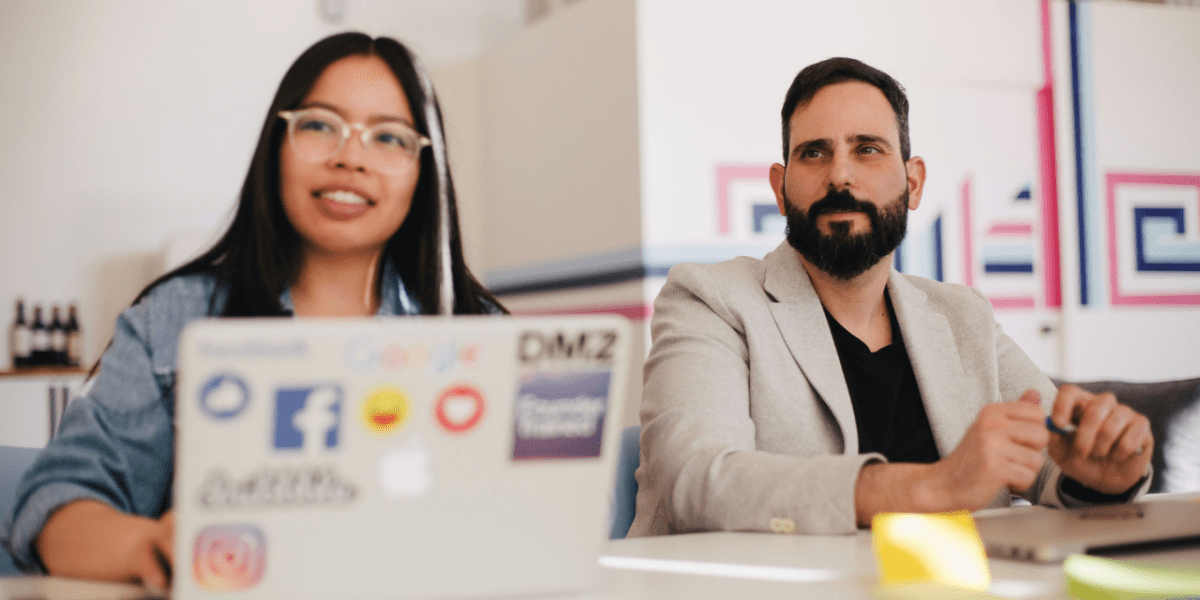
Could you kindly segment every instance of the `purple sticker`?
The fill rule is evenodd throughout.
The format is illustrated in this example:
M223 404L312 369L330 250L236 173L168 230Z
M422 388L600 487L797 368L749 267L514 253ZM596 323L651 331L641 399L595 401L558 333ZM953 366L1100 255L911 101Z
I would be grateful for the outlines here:
M599 456L609 393L610 372L540 372L522 377L517 394L514 415L515 437L513 459L582 458Z

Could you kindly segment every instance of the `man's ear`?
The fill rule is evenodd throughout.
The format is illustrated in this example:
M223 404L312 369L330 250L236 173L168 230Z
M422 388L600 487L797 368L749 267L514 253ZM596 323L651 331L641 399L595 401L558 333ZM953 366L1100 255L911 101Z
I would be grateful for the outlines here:
M916 210L920 203L922 196L926 175L926 168L924 160L918 156L913 156L906 162L907 176L907 188L909 196L908 208L911 210Z
M776 163L771 165L769 172L769 178L770 184L775 194L780 216L787 216L785 207L784 182L786 171L786 166Z

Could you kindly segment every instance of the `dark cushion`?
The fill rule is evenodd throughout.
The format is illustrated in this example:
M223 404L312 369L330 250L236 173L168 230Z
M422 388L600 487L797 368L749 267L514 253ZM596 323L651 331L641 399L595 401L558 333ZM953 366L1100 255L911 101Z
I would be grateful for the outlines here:
M1111 391L1120 402L1129 406L1149 419L1155 442L1152 463L1155 473L1149 492L1171 492L1200 491L1200 378L1184 380L1143 383L1112 381L1084 382L1074 384L1093 393Z

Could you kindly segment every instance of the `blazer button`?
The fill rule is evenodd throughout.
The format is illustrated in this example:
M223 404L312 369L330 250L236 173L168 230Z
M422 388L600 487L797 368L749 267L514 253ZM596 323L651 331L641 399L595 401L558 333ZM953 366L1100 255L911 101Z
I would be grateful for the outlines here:
M789 518L784 518L776 517L770 519L769 526L772 532L783 534L790 534L795 532L795 524L793 520Z

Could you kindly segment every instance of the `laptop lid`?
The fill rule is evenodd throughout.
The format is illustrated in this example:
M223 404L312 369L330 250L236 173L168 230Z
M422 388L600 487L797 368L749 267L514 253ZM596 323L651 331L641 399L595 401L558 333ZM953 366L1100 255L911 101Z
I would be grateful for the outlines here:
M1151 497L1131 503L1069 509L1057 509L1034 506L976 512L978 530L989 556L1043 562L1061 562L1069 555L1114 549L1129 546L1193 539L1200 543L1200 494Z
M188 326L181 341L177 390L176 522L173 597L182 600L220 598L358 599L453 598L557 592L589 588L600 575L597 560L606 536L623 398L627 385L631 328L620 316L535 318L495 317L417 317L320 320L261 319L207 320Z

